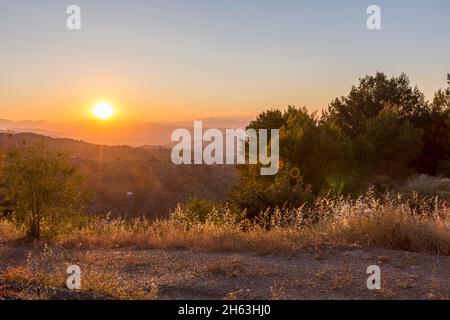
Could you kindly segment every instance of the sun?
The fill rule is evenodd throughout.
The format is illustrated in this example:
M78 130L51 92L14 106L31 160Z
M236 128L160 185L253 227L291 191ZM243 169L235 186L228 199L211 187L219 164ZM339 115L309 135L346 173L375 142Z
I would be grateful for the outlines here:
M110 118L114 115L114 107L110 104L106 102L100 102L93 107L92 112L95 117L102 120L106 120Z

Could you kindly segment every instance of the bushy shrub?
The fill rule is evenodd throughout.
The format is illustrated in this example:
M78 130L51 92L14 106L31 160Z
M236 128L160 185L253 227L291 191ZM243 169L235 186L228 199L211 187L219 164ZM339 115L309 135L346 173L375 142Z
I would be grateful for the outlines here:
M186 228L190 228L192 226L200 224L212 224L217 226L232 225L238 225L239 223L244 221L244 215L243 213L227 203L223 204L197 198L194 198L187 202L179 205L170 215L170 220Z
M273 180L267 179L244 178L240 183L233 188L230 194L230 201L237 206L241 211L245 211L245 217L251 221L260 221L266 219L261 215L269 208L269 212L278 208L293 208L301 206L305 203L313 200L313 196L310 187L304 184L300 176L293 176L289 170L282 170Z
M443 200L450 200L450 178L446 178L434 177L426 175L418 175L408 178L406 181L398 190L405 195L410 195L416 192L419 196L424 197L438 197Z
M83 218L83 209L89 195L83 184L83 178L76 168L68 159L68 154L49 149L44 143L30 146L23 146L19 149L11 151L7 155L3 165L3 172L0 176L3 194L5 199L3 203L8 203L11 218L17 223L26 227L28 238L38 239L45 235L47 237L53 237L65 226Z
M193 215L179 206L168 220L151 221L146 219L116 220L94 219L80 229L75 229L69 234L60 236L59 240L62 244L89 247L108 247L127 246L147 248L185 248L191 250L222 251L251 251L272 253L287 252L294 252L303 246L313 243L356 244L372 247L450 255L450 211L444 207L432 207L428 212L412 215L410 207L401 195L394 197L388 194L378 199L371 190L361 197L355 198L335 195L320 197L309 207L303 206L296 208L281 208L264 211L260 216L266 218L265 223L256 220L252 225L247 221L243 229L243 223L237 219L235 213L225 206L213 209L207 214L204 222L185 219Z

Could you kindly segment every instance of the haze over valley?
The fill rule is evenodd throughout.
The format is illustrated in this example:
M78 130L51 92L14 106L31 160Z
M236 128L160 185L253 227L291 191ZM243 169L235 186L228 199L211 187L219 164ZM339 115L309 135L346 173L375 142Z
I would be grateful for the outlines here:
M28 121L13 121L5 119L0 119L0 131L18 133L34 133L46 136L62 138L69 138L99 144L111 145L148 146L169 146L172 144L170 138L173 131L178 128L183 128L192 129L194 119L191 121L167 122L160 123L131 121L127 122L119 121L107 121L101 122L94 120L90 120L70 122ZM196 120L202 120L205 128L231 129L240 128L244 128L249 123L251 118L205 118Z

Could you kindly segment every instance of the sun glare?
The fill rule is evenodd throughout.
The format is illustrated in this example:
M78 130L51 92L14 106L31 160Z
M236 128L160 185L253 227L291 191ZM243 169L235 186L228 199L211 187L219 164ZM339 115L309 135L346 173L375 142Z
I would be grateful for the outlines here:
M106 102L102 102L95 105L92 110L93 115L97 118L102 120L106 120L110 118L114 115L114 109L112 105Z

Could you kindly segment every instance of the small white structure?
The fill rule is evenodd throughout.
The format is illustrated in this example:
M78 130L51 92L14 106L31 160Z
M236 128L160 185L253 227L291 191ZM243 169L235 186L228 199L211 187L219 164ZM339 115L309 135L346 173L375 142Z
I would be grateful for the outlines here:
M127 198L132 198L134 194L133 192L127 192Z

